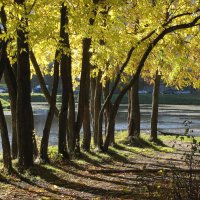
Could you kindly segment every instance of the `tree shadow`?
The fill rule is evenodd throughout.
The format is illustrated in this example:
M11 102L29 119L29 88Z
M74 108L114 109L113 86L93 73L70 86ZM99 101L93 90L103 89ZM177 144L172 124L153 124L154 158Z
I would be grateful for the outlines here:
M84 184L84 182L80 182L68 180L66 180L54 174L56 173L51 169L48 169L42 166L38 165L31 171L32 175L37 176L41 176L39 177L49 183L53 184L59 187L67 189L71 189L80 192L84 192L89 193L93 195L97 195L102 197L116 197L120 198L133 195L136 193L132 190L120 190L122 191L111 189L113 188L105 188L92 186Z
M89 151L87 154L82 152L83 153L81 153L79 158L87 162L88 163L89 163L95 166L96 167L104 168L105 167L101 164L103 163L97 160L95 160L89 157L89 153L90 154L92 155ZM92 154L94 155L96 154Z
M65 195L65 193L57 191L51 188L44 185L45 184L40 185L35 181L25 176L14 169L13 170L10 179L6 179L5 182L6 183L24 191L29 193L33 192L40 196L42 196L49 197L49 198L54 196L55 195L61 196L59 195ZM31 168L30 171L31 172L35 171L35 168L37 168L37 166L35 166ZM31 192L30 185L36 188L32 191ZM69 194L68 197L75 198L76 196ZM41 189L45 191L41 192ZM16 178L20 180L15 180ZM14 181L13 179L12 177L14 177Z
M125 151L138 155L142 156L149 159L155 159L157 160L157 163L148 163L153 165L156 166L162 166L162 167L166 166L167 168L171 168L170 163L170 162L174 162L183 163L184 161L185 160L176 159L175 157L169 158L164 158L159 156L158 155L156 159L155 157L155 155L151 155L140 152L139 152L136 150L129 148L128 147L121 144L115 144L115 147L114 148L118 149L116 150L121 150ZM168 164L164 164L160 163L162 161L169 161L169 163ZM161 151L156 148L153 148L153 150L158 151L162 153L162 152L166 153L164 152L166 151ZM176 152L170 152L170 154L175 155L178 153ZM128 162L133 164L137 164L137 162L129 161ZM152 145L147 145L150 146L154 146ZM183 155L184 155L184 153L180 154ZM166 146L165 143L164 146ZM120 160L123 161L123 159ZM161 144L162 146L162 143ZM130 145L129 146L130 148Z
M125 155L121 155L118 153L116 152L118 151L113 150L117 147L113 147L114 149L109 148L109 149L106 153L111 157L112 157L113 160L126 163L130 163L130 162Z
M160 151L161 150L157 147L155 145L163 147L170 147L165 144L159 139L157 139L157 140L153 142L147 141L144 139L140 137L138 138L133 137L127 140L122 142L122 144L128 145L132 147L143 148L150 148L156 151Z
M0 173L0 182L4 183L9 184L9 181L1 174L1 170Z
M106 158L103 158L102 156L98 154L99 152L98 153L94 151L92 151L88 152L88 153L102 160L101 163L105 161L106 162L108 163L110 161ZM106 156L106 153L102 152L101 153L101 154L105 154Z
M99 177L89 174L83 174L82 171L78 173L76 170L76 172L67 168L66 170L66 168L62 166L63 167L53 166L55 167L63 171L63 172L71 174L76 176L79 177L92 180L100 182L105 182L118 185L123 186L130 186L128 187L132 186L130 187L134 186L137 186L136 182L135 184L131 184L126 182L113 180L109 180L105 178L102 178L102 174L101 177Z

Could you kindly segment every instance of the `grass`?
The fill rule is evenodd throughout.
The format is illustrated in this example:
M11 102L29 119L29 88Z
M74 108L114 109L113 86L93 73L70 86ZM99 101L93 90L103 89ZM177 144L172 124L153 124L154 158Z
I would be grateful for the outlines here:
M88 161L101 163L110 162L117 157L122 159L120 160L125 160L129 158L133 158L134 153L138 154L153 155L157 153L157 152L161 152L168 153L173 152L176 150L174 148L167 146L163 143L157 144L149 141L149 135L145 134L142 134L141 137L140 142L140 146L134 146L130 144L129 144L127 136L127 131L123 131L121 132L117 132L115 137L116 141L116 145L112 147L110 147L108 153L104 153L96 151L96 150L92 143L91 151L89 152L82 152L82 155L78 158L80 159L75 159L73 160L75 163L84 165L88 163ZM55 161L53 162L58 162L61 158L62 157L57 154L57 146L50 146L49 148L49 152L50 158ZM174 136L162 136L161 135L160 140L167 141L174 141ZM188 139L187 137L184 138Z
M0 99L0 100L2 104L3 108L5 108L9 109L10 108L10 104L9 101L5 100L1 98Z
M196 140L198 141L196 142L200 142L200 137L186 136L188 135L184 136L167 136L159 135L158 138L162 141L180 141L189 142L193 142L194 137L195 139Z
M134 145L130 144L127 137L127 131L119 131L121 132L117 132L115 137L116 145L112 147L110 147L108 153L104 153L96 151L96 150L92 143L90 152L82 152L81 156L77 159L73 159L73 160L76 164L87 165L89 161L95 163L93 162L102 163L111 162L117 158L115 157L122 159L120 160L125 161L127 159L132 159L134 154L142 154L147 156L151 155L155 155L159 152L166 153L172 153L176 151L176 149L171 146L166 145L165 143L174 143L179 142L188 143L193 143L195 139L196 143L200 143L200 137L184 136L171 136L159 135L158 138L159 143L150 142L149 139L149 134L142 133L141 136L139 146L138 144L134 146ZM51 159L55 162L59 162L60 159L61 161L61 156L57 154L57 146L50 146L49 149L49 154Z

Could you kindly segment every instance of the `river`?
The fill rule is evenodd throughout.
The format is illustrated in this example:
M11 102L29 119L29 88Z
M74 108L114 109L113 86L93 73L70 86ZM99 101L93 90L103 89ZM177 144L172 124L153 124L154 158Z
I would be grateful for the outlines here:
M200 106L194 105L160 105L159 108L158 126L158 130L166 132L175 133L184 133L186 128L187 128L183 122L186 120L191 121L190 129L189 134L196 136L200 136ZM35 129L37 136L41 137L45 122L48 111L48 105L45 103L33 103L32 106L33 106L34 118ZM141 126L142 132L149 132L150 127L151 105L143 104L141 106ZM127 114L128 104L122 104L117 115L116 122L116 130L118 131L127 129ZM55 117L52 125L50 139L50 144L52 145L57 144L58 123L58 119ZM11 135L11 115L10 111L5 111L5 114L8 127L9 135ZM0 152L2 148L0 144ZM1 138L0 141L1 144Z

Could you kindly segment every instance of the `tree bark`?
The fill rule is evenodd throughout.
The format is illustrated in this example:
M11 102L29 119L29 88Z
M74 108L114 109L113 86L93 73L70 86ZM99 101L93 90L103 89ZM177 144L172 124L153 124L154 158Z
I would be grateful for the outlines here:
M103 151L107 151L109 146L111 143L111 141L113 141L115 126L115 120L117 112L117 110L112 110L112 112L109 119L107 127L107 133L103 148Z
M85 58L82 59L85 59L84 66L84 68L87 67L87 72L85 78L86 80L85 85L85 89L84 105L83 122L83 140L82 147L85 151L89 151L90 149L91 140L91 136L90 115L91 117L90 112L90 68L91 70L90 62L91 52L90 54L89 49L91 44L91 40L90 39L89 43L87 51L88 51L88 56L85 55L87 54L84 54Z
M4 76L8 89L10 100L11 107L12 127L12 158L15 159L17 158L18 153L17 136L17 132L16 115L16 109L17 91L17 85L16 78L12 70L10 63L9 64L5 66L7 67L5 69Z
M110 99L106 107L105 108L105 134L106 135L108 134L108 130L110 132L111 130L110 144L114 145L115 141L114 136L114 131L115 123L116 122L112 123L112 129L111 127L109 128L110 125L109 124L110 117L112 109L113 109L113 105L111 101ZM103 88L104 98L105 100L109 94L110 82L111 81L107 81L105 87Z
M151 123L151 131L150 140L156 142L157 140L157 131L158 115L158 105L159 89L160 85L161 75L158 74L158 70L157 69L155 79L153 92L152 97L152 106Z
M94 98L95 100L95 96L96 82L96 78L91 77L90 82L90 87L91 93L90 104L91 118L92 131L94 132L94 115L95 111L94 106L95 102Z
M139 78L138 78L135 83L132 87L130 93L130 103L130 114L128 130L128 136L130 140L130 141L135 139L139 138L140 132L140 113L139 96L138 92L139 88Z
M80 153L80 130L83 122L84 116L84 110L88 103L88 109L89 107L89 103L87 95L89 95L89 84L90 82L88 77L90 77L90 57L91 55L89 51L91 43L91 39L89 38L84 38L83 41L83 46L82 65L81 76L80 85L79 98L78 109L76 125L76 131L75 129L76 137L76 142L75 151L76 153Z
M10 173L12 170L11 154L10 150L10 146L8 133L7 126L5 118L3 111L3 108L0 100L0 123L1 137L2 141L3 157L3 161L5 169Z
M31 91L30 74L29 51L29 46L27 42L28 33L27 32L28 22L27 18L22 17L20 20L20 24L17 30L17 87L17 126L18 140L19 168L23 170L23 169L27 169L33 165L33 123L32 125L33 120L33 116L31 104ZM23 0L20 1L16 0L14 1L18 4L23 5L25 1Z
M71 90L69 92L69 107L68 116L69 114L68 119L68 127L69 131L68 138L68 148L70 155L74 154L75 142L75 119L76 115L75 106L75 102L74 98L72 82L71 73L71 68L69 72L70 78L71 79L68 79Z
M0 100L0 127L2 143L3 154L3 158L4 168L10 173L12 170L12 166L11 155L9 138L8 133L7 126L5 118L3 111L3 108ZM0 80L1 80L4 70L9 64L9 60L8 60L6 48L7 48L7 42L3 41L1 43L1 48L0 67ZM5 25L6 21L6 17L3 5L1 8L1 20L4 26L6 32L6 27Z
M66 26L68 26L68 12L67 7L66 7L63 2L61 9L61 22L60 37L63 39L60 41L61 45L61 50L61 54L60 71L63 89L62 92L62 102L61 109L59 117L59 133L58 148L58 152L63 155L64 160L68 158L67 142L66 138L68 134L68 146L72 149L74 145L70 143L75 143L73 138L75 137L74 135L75 107L74 101L72 84L71 69L71 53L67 54L64 52L67 47L70 51L69 35L66 29ZM71 106L70 109L70 117L71 117L68 121L68 113L69 105ZM70 121L70 126L66 123Z
M93 138L94 140L94 144L97 148L98 138L98 121L99 113L101 108L101 104L102 90L102 85L100 81L101 81L102 74L100 71L97 78L96 76L95 90L94 101L94 134Z
M84 109L83 124L83 138L82 147L84 151L89 151L90 149L91 139L91 135L90 118L90 110L89 97L89 93L88 93L85 98L86 98L85 101ZM88 85L87 86L88 88Z
M56 52L54 63L54 78L52 91L51 96L50 108L48 114L45 124L45 126L43 132L43 136L41 141L40 154L40 158L44 163L49 162L48 151L48 146L50 131L56 108L56 98L58 86L59 80L59 64L57 60L58 52Z

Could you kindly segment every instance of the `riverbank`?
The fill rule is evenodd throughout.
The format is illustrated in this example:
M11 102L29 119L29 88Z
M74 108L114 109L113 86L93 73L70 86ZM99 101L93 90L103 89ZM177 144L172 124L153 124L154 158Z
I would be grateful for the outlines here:
M191 155L191 147L195 144L199 143L200 139L193 141L193 138L189 138L185 137L181 138L173 136L159 136L163 142L156 144L147 141L149 135L143 134L139 147L134 147L127 143L124 137L126 133L116 135L117 146L110 148L107 154L96 152L94 148L90 153L82 152L80 159L73 159L64 163L56 154L56 147L51 147L49 152L52 160L51 165L40 165L37 163L30 171L23 174L19 174L15 172L12 176L7 176L1 170L0 179L0 199L53 199L166 199L166 195L171 199L180 193L183 199L189 195L193 195L193 199L199 199L197 195L200 190L200 177L199 173L200 167L200 155L196 150L194 156L187 156L184 154ZM192 173L192 178L189 186L186 178ZM183 188L179 188L179 181L181 181ZM188 188L192 188L192 194L189 194ZM189 163L192 163L191 167L189 167Z
M200 95L198 94L160 94L159 97L159 104L174 105L200 105ZM152 94L139 94L140 104L151 104L152 102ZM32 93L31 96L31 101L40 103L41 102L46 102L46 100L43 94L41 93ZM8 93L0 93L0 98L8 102L9 102L9 97ZM129 96L125 95L121 103L124 104L128 104L128 97ZM57 96L57 102L60 103L61 101L62 96L59 94ZM78 100L78 94L76 94L74 95L76 103ZM115 98L116 100L117 94L114 94L112 99L114 102Z

